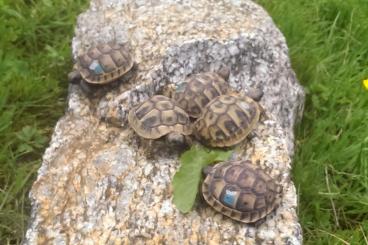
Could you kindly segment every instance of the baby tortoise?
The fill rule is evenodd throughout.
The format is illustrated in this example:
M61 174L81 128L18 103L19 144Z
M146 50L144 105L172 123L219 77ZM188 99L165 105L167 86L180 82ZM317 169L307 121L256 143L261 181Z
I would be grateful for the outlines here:
M226 161L211 167L207 167L204 171L207 175L202 185L202 193L207 203L217 211L235 220L245 223L253 223L260 224L268 214L278 207L281 201L281 197L282 187L276 183L273 179L260 168L248 161Z
M230 69L224 68L217 73L213 72L207 72L195 74L190 76L177 88L173 97L176 103L187 112L190 117L197 118L199 117L204 107L211 101L215 98L219 96L228 93L229 87L225 79L228 79Z
M203 112L194 124L194 135L204 144L213 147L229 147L237 144L246 138L247 136L255 127L260 118L261 108L255 100L247 96L234 93L230 95L221 95L212 100L203 110Z
M178 133L184 135L188 135L192 133L192 129L191 124L189 117L185 111L176 105L167 97L161 95L157 95L152 97L146 101L135 107L131 109L128 116L128 120L130 125L138 135L144 138L149 139L156 139L173 132Z
M91 47L88 51L83 54L78 56L72 72L68 76L69 81L72 83L76 83L81 82L81 86L87 93L89 89L88 85L104 85L110 83L115 80L124 75L131 70L134 64L133 58L125 45L114 43L116 42L111 42L107 43L104 43Z

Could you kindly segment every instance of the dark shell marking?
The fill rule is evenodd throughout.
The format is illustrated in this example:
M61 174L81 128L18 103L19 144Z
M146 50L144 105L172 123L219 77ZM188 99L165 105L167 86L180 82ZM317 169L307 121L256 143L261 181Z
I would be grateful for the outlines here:
M282 187L274 182L275 181L260 168L252 164L248 161L230 161L217 164L212 168L202 185L202 191L205 201L216 210L233 219L246 223L253 223L263 218L277 208L281 200Z
M234 145L245 139L245 138L255 126L259 119L260 113L260 109L257 102L248 97L239 95L221 95L213 100L204 108L201 116L195 123L194 128L196 137L204 144L214 147L226 147Z
M99 44L96 46L90 48L86 53L81 55L77 57L77 62L74 69L78 70L85 81L89 83L96 84L105 84L113 81L125 74L133 67L134 63L133 59L126 46L110 42L112 43Z
M188 135L192 133L191 123L188 116L185 111L173 103L168 97L157 95L144 102L130 110L128 117L129 125L135 130L137 134L144 138L153 139L159 138L164 135L174 132L180 133L184 135Z
M188 115L194 118L198 118L201 113L203 108L212 100L216 97L228 93L229 87L227 83L222 77L215 73L211 72L206 72L193 75L187 78L184 83L179 86L174 96L174 99L178 105L186 111Z

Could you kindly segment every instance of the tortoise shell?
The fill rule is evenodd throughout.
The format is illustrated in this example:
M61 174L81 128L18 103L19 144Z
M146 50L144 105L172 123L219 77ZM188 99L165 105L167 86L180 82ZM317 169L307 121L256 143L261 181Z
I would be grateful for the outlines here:
M226 81L219 74L212 72L206 72L204 73L194 74L186 79L185 82L179 85L175 92L174 99L177 104L187 112L190 117L197 118L199 117L204 107L211 101L215 98L219 96L228 93L229 87Z
M157 95L152 97L146 101L135 107L131 109L128 116L128 120L130 125L134 130L137 134L144 138L152 139L156 139L161 137L172 132L176 132L184 135L188 135L192 133L192 129L191 124L189 117L186 112L167 97L161 95Z
M206 170L208 174L205 179L202 185L202 193L207 203L217 211L233 219L246 223L253 223L258 221L270 213L280 205L281 197L282 187L275 183L273 179L260 168L254 165L249 161L229 161L220 163Z
M133 67L134 63L133 59L126 46L121 44L111 42L109 43L105 43L99 44L90 48L87 52L77 57L76 63L74 67L74 70L78 71L83 79L87 82L93 84L105 84L113 81L125 74Z
M203 113L197 120L194 125L195 136L204 144L214 147L225 147L232 146L244 140L249 133L253 130L260 117L260 108L257 102L246 96L233 94L234 95L222 95L214 99L203 109Z

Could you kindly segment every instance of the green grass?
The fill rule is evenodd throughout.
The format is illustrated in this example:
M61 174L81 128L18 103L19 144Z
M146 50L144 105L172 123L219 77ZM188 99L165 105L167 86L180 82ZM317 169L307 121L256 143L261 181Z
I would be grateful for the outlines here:
M363 89L362 80L368 77L368 2L364 0L289 0L280 1L258 0L269 12L286 37L289 47L293 67L300 81L307 88L307 99L303 123L297 127L297 151L293 173L300 199L299 214L306 244L367 244L368 227L368 92ZM41 157L57 119L62 115L65 106L66 88L66 76L71 67L70 44L76 17L87 5L85 0L55 0L29 1L0 0L0 183L0 244L16 244L21 241L25 231L30 209L27 195L41 162Z
M62 115L65 105L65 101L67 84L66 80L67 74L71 67L71 54L70 45L77 14L86 6L86 1L77 0L56 0L28 1L0 0L0 132L0 244L16 244L20 243L24 235L27 224L30 208L28 197L28 192L39 168L42 154L48 142L57 119Z
M300 81L307 89L307 97L304 118L297 130L297 151L293 173L299 196L300 205L298 210L306 244L367 244L368 228L368 92L362 87L362 80L368 78L368 2L361 0L303 0L273 1L261 0L260 2L269 12L286 37L290 50L292 65Z

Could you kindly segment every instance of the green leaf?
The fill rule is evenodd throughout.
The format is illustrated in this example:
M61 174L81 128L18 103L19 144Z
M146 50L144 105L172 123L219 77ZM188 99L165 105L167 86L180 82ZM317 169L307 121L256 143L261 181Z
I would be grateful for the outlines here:
M176 206L181 212L185 213L189 212L192 208L196 198L198 191L199 183L200 183L202 174L201 173L203 168L210 164L222 161L228 160L231 155L232 151L210 150L198 145L194 145L191 149L182 154L181 159L180 157L181 166L174 176L173 181L173 202Z

